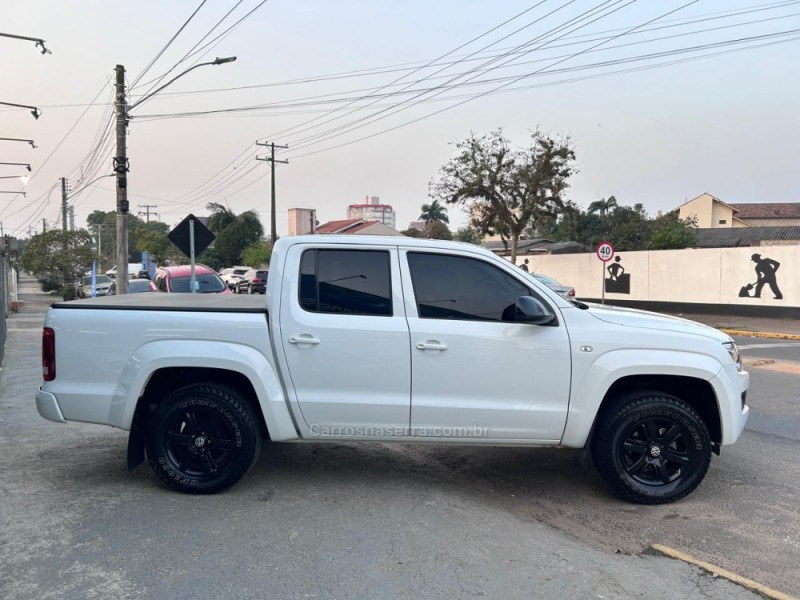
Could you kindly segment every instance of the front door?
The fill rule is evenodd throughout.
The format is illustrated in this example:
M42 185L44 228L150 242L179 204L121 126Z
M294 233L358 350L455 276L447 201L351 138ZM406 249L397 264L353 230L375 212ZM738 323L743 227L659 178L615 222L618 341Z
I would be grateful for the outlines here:
M513 440L560 441L566 421L570 388L571 364L568 336L563 322L548 327L514 322L516 298L536 294L522 276L518 278L487 260L474 255L407 251L405 257L414 300L407 308L411 342L413 382L412 386L411 435L423 437L468 437Z
M285 273L280 308L280 340L290 378L286 385L294 397L306 426L314 436L350 437L387 437L408 435L411 382L408 327L404 312L401 286L391 284L399 281L397 250L366 247L358 250L330 247L292 246L286 264L301 264L300 273Z

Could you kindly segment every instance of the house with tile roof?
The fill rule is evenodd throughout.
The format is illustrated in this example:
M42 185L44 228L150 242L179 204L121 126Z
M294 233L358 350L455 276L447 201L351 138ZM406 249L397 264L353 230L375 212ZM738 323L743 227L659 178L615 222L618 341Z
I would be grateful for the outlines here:
M738 228L751 226L750 224L738 216L738 210L731 205L708 193L703 193L680 206L671 212L677 212L680 219L695 218L697 228Z
M778 226L782 227L793 226L800 226L800 202L795 203L731 203L730 206L736 210L736 217L746 222L754 227L761 227Z
M354 219L346 219L327 222L316 227L315 233L320 234L334 234L367 235L403 236L403 234L389 226L382 223L376 220Z

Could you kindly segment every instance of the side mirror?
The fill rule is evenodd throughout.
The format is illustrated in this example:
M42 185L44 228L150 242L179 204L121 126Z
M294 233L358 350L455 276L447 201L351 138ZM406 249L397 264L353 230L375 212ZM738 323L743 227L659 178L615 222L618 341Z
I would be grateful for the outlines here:
M517 299L516 306L516 315L515 320L519 323L525 323L539 325L547 325L555 320L555 315L547 310L547 308L538 300L530 296L522 296Z

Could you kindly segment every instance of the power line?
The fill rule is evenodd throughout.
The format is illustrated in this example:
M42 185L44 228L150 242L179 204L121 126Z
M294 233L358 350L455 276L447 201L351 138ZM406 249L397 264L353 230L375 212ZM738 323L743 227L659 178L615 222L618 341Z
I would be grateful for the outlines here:
M145 68L130 85L135 86L138 82L150 69L169 47L192 20L206 2L208 0L202 0L199 5L190 16L170 39L166 44L156 55Z
M346 94L370 92L367 97L382 100L402 95L408 95L421 91L432 91L438 88L425 88L414 90L402 90L380 94L372 93L381 88L367 88L330 94L326 94L256 105L209 110L147 115L140 115L136 117L139 122L177 118L188 118L236 113L249 113L265 109L284 110L313 107L346 102L351 103L361 97L336 97ZM622 48L682 37L707 33L741 26L786 18L800 15L800 12L785 16L680 33L590 50L586 54L613 51ZM517 75L499 78L474 80L464 83L442 86L448 89L481 85L512 79ZM502 66L496 69L514 68L564 57L571 57L572 53L558 56L530 60ZM546 71L542 74L548 74L594 67L605 64L601 62L578 66L563 70ZM744 40L757 39L763 36L755 36L751 38L743 38L727 41L722 43L739 43ZM701 49L710 45L674 50L678 51ZM639 55L634 58L656 56L661 53ZM484 73L493 69L478 69L475 73ZM387 105L370 104L371 107L383 108ZM430 79L441 79L450 75L440 75ZM412 83L420 83L425 80L419 79ZM271 113L276 116L287 113ZM781 35L786 32L779 32L773 35ZM615 60L627 61L627 58ZM292 114L299 114L294 110ZM549 49L561 46L553 46Z
M420 63L401 63L359 70L355 70L259 84L221 88L214 88L162 93L160 97L191 95L289 86L308 83L314 83L340 79L359 78L405 71L415 71L420 69ZM645 28L633 34L636 35L666 29L681 27L713 20L718 20L800 4L800 0L789 0L783 2L745 10L714 12L697 18L672 20L672 24L663 24L655 27ZM592 41L597 41L604 38L596 38L592 40L579 40L583 38L622 31L623 27L608 30L565 37L564 40L577 40L561 44L551 45L550 48L568 47ZM734 24L725 27L734 27L797 16L793 14ZM432 62L428 66L452 65L458 62L466 62L482 60L479 55L462 61ZM67 105L40 105L44 108L53 108ZM505 51L510 48L503 48L499 51Z

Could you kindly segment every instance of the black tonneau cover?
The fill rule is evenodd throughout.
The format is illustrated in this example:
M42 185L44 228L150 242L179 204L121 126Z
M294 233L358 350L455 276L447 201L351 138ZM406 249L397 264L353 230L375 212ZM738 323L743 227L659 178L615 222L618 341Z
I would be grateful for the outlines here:
M61 309L129 310L156 311L210 312L267 313L266 297L262 295L241 295L212 293L200 294L151 292L109 296L53 303L51 307Z

